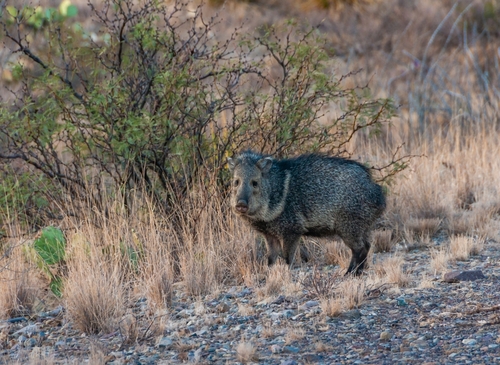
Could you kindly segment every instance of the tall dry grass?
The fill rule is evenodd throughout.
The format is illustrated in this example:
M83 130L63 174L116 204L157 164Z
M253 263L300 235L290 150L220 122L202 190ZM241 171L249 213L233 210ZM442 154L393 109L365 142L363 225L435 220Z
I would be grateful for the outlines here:
M37 274L36 267L28 262L22 251L22 248L13 246L2 258L2 267L0 267L0 317L6 318L31 315L35 311L35 307L40 298L42 285L46 284L42 280Z

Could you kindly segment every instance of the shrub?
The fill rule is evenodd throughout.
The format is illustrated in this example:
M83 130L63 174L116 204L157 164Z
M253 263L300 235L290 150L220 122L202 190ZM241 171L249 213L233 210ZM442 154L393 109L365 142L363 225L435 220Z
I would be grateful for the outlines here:
M226 156L247 146L278 155L322 151L338 155L347 154L346 147L354 135L365 129L375 132L391 118L394 109L390 99L372 99L366 87L345 88L344 80L352 75L337 76L331 73L332 61L321 39L314 30L303 31L294 21L283 27L265 27L255 36L242 36L237 29L224 40L216 35L220 20L217 16L206 19L201 5L189 13L188 5L177 1L169 5L152 0L144 0L138 6L131 0L105 0L99 8L90 3L90 9L97 22L95 31L86 30L80 25L69 24L64 16L47 18L35 29L27 25L26 11L18 8L15 16L3 11L2 22L6 44L18 56L12 67L18 81L10 87L13 92L0 109L0 137L4 146L0 151L0 165L17 164L16 175L28 173L46 178L53 185L51 199L63 204L68 193L78 215L77 199L92 203L97 208L103 208L103 194L120 190L127 205L131 204L131 192L139 190L149 195L162 210L181 222L177 207L199 187L206 187L209 194L224 193L226 177L224 168ZM382 175L387 176L405 167L393 160ZM326 114L333 102L340 107L338 111ZM207 187L208 178L216 183Z

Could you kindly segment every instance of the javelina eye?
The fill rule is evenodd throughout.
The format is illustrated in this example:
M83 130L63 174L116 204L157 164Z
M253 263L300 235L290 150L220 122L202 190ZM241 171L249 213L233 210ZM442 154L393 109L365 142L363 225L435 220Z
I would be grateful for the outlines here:
M258 182L256 181L252 181L252 186L255 188L259 187L258 186Z
M236 188L238 186L240 182L239 179L236 179L236 181L235 179L233 183Z

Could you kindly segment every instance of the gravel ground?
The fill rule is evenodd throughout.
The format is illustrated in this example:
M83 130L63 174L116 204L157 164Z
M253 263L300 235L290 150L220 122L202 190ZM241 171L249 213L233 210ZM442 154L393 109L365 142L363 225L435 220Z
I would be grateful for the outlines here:
M372 288L362 304L335 317L324 316L320 307L320 301L311 288L301 286L299 292L292 295L279 294L262 298L258 289L243 286L222 288L219 292L194 301L176 292L172 308L166 316L166 327L162 333L148 336L147 323L139 324L139 341L129 341L121 331L101 336L87 336L73 329L72 324L65 319L64 308L60 307L32 318L13 318L0 323L0 363L24 363L49 364L53 363L162 364L192 363L211 364L231 364L241 362L265 364L382 364L402 363L409 364L500 364L500 243L487 242L480 254L465 261L453 263L450 270L480 270L486 278L470 281L446 282L440 277L430 277L426 286L416 280L427 270L430 257L428 248L404 253L405 264L415 281L402 289L389 284ZM135 305L132 319L145 317L147 303L142 298ZM314 269L305 265L292 271L295 278L307 276ZM323 266L321 273L325 275L335 269Z

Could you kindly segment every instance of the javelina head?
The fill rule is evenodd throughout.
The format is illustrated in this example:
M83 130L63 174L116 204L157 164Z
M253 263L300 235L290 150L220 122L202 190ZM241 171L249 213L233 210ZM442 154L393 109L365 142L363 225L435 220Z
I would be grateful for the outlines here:
M228 157L228 164L233 177L232 183L231 206L237 214L252 218L267 210L268 201L266 176L271 168L273 161L271 157L265 157L248 152L246 152L234 159Z

